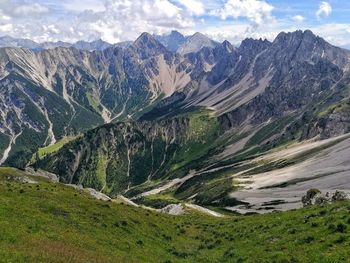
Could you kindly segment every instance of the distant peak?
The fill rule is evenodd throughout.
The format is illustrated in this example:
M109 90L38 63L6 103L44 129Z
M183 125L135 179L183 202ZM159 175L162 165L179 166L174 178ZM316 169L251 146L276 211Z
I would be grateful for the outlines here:
M227 50L225 51L232 52L234 49L233 45L229 42L230 41L224 40L221 45L223 45L221 46Z
M134 43L136 45L143 45L147 44L147 45L151 43L154 45L159 45L157 44L161 45L160 44L156 39L155 37L150 34L146 32L143 33L138 37Z
M147 32L143 32L136 40L136 41L140 40L149 39L153 39L153 36Z
M196 33L189 37L188 36L188 40L197 42L199 41L201 41L213 43L219 44L207 36L199 32L196 32Z
M191 36L194 38L209 38L207 36L199 32L197 32Z
M315 35L311 30L308 29L304 31L304 34L308 34Z
M287 39L298 38L301 40L306 38L310 39L314 39L319 38L310 30L304 30L306 31L299 30L295 30L297 31L286 33L287 32L283 32L279 33L274 42L278 42L283 41Z
M232 47L232 45L229 41L225 40L222 42L222 45L225 47Z
M142 33L138 39L132 45L135 50L140 56L143 59L148 58L155 55L164 54L168 52L166 48L153 36L151 34L144 32L146 33Z
M249 46L259 44L266 44L271 43L268 40L264 39L264 41L261 37L260 39L247 38L242 41L241 46Z
M179 35L183 36L181 33L175 30L172 30L169 35Z

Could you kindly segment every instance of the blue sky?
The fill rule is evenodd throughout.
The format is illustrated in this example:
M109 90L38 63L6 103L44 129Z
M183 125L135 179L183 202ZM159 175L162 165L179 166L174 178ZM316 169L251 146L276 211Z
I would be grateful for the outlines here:
M81 40L92 40L100 38L112 43L134 39L141 33L145 31L159 34L166 33L172 30L177 30L185 34L190 34L199 31L219 41L226 39L235 44L239 44L241 40L247 37L273 39L280 31L293 31L297 29L310 29L330 42L339 46L350 47L350 1L345 0L234 0L95 0L0 0L0 35L8 35L29 38L40 42L60 40L70 42Z

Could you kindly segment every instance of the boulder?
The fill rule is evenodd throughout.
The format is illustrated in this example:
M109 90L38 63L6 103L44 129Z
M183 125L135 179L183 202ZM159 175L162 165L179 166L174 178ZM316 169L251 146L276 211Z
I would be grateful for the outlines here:
M330 203L338 201L348 200L350 199L350 195L342 191L338 191L338 190L332 194L328 192L327 191L324 195L320 190L316 189L311 189L307 191L307 192L302 198L302 200L303 206L314 205L321 205Z
M350 198L349 194L346 193L342 191L338 191L338 190L333 194L332 199L332 201L342 201L350 199Z

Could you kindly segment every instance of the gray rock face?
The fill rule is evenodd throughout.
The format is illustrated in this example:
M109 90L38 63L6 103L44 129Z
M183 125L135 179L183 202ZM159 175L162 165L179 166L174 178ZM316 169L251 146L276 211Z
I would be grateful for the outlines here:
M141 59L145 59L150 57L155 56L162 54L166 54L170 52L159 42L151 35L148 33L143 33L133 44L131 47L140 57Z
M164 213L172 215L180 215L184 214L185 210L184 212L184 207L180 204L171 204L159 210L162 213Z
M269 81L265 85L264 91L253 98L247 103L222 116L223 121L230 126L236 126L241 124L249 119L249 123L256 124L261 123L273 118L277 118L283 116L287 113L298 111L312 104L321 101L334 92L333 87L339 87L347 84L345 76L348 75L349 57L349 52L332 46L314 35L309 31L302 32L298 31L293 33L281 33L271 45L261 53L255 60L252 77L258 81L265 78L270 71ZM345 131L347 128L338 128ZM333 134L340 134L336 132Z
M328 192L326 193L321 193L319 190L315 189L310 189L302 198L302 202L304 206L315 205L321 205L339 201L349 200L350 199L350 195L342 191L337 191L333 193Z
M82 50L86 50L91 51L97 50L101 51L106 49L112 46L112 45L100 39L94 41L93 42L79 41L72 45L72 47Z
M184 44L187 38L180 33L176 31L172 31L169 35L155 36L156 39L170 51L174 53L178 50L180 46Z
M184 55L186 54L200 51L201 49L205 47L214 48L220 44L212 40L206 36L200 33L196 33L192 36L188 37L184 43L177 49L177 53Z

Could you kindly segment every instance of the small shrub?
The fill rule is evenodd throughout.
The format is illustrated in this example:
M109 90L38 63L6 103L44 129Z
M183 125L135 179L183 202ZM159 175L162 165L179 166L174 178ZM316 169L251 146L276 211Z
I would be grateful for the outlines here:
M170 236L168 236L164 234L162 235L165 240L170 241L172 240L172 237Z
M336 231L342 233L346 232L346 225L345 225L341 223L339 223L336 228Z
M226 258L231 258L235 256L234 250L231 248L230 248L226 250L223 255L225 259Z
M321 210L319 213L320 216L323 216L327 214L327 210Z
M342 235L338 237L335 242L340 244L341 243L345 242L346 241L346 237L343 235Z
M310 243L314 241L316 239L312 236L308 236L304 239L305 243Z
M333 224L329 224L328 227L328 229L332 231L333 232L337 231L336 230L336 226Z
M294 234L298 231L294 228L290 228L292 229L288 229L287 233L290 234Z
M207 245L207 249L211 250L212 249L215 247L215 244L212 243Z
M180 235L181 234L185 234L186 232L186 230L182 228L179 230Z

